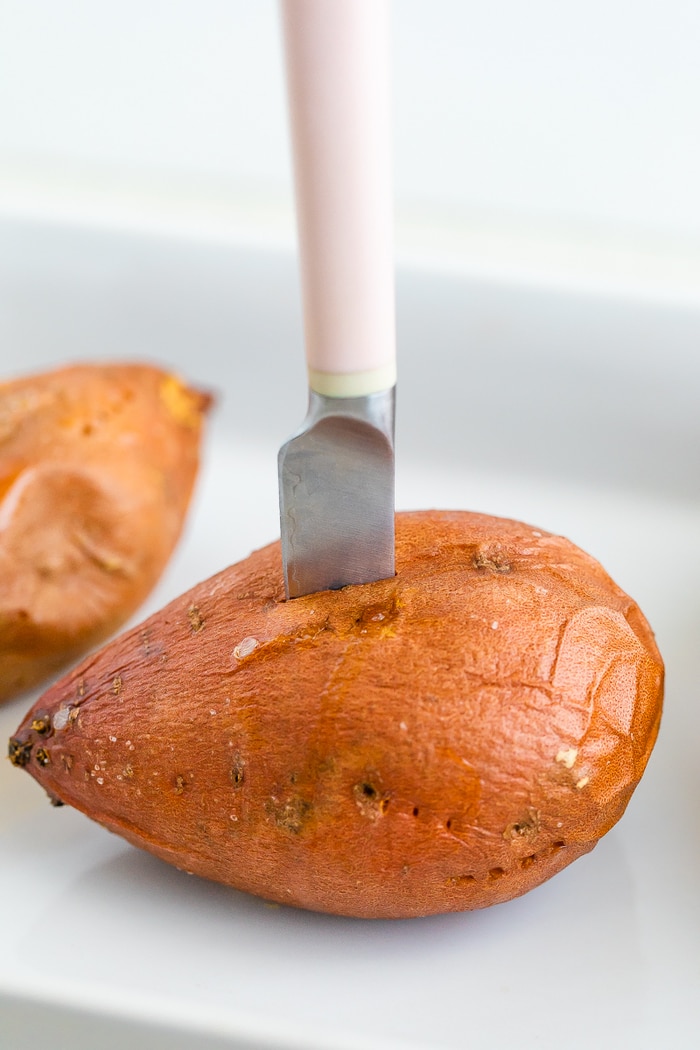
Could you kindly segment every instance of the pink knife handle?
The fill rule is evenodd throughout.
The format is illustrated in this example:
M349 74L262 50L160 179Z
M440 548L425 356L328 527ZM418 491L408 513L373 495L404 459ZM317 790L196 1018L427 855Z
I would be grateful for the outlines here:
M285 41L296 194L307 363L312 388L328 396L362 396L392 387L396 373L389 65L389 0L281 0Z

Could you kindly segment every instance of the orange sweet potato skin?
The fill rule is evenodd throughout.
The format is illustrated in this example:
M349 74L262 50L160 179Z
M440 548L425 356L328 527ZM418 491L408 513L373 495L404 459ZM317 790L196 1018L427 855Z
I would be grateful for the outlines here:
M41 697L10 743L10 758L31 773L55 798L79 808L103 825L178 867L276 901L311 909L363 917L404 917L483 907L523 894L587 851L620 818L645 766L658 731L664 671L650 628L637 607L593 560L566 540L522 524L471 513L423 512L397 516L397 577L284 602L279 547L276 543L203 583L87 661Z
M75 365L0 385L0 701L29 688L77 658L121 626L143 600L161 574L179 535L196 475L203 418L210 399L158 368L140 364Z

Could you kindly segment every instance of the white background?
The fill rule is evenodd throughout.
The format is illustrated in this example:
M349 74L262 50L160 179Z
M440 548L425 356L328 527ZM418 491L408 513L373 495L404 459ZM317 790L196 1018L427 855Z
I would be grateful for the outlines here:
M641 1050L696 1050L700 993L698 706L700 379L700 6L696 1L394 0L395 186L399 274L397 294L401 380L397 498L402 506L473 506L563 532L598 558L648 615L668 667L666 706L658 746L624 818L591 854L531 895L485 912L399 924L364 924L284 910L186 876L133 849L68 808L53 810L29 778L0 762L0 1042L10 1050L51 1044L55 1050L301 1047L522 1050L632 1046ZM102 357L154 358L218 392L200 484L181 547L139 617L277 534L275 451L302 416L305 395L281 52L273 0L0 0L0 371L13 373ZM0 710L0 738L13 733L29 703L24 697Z
M453 0L393 0L396 213L399 252L550 279L591 280L696 301L700 295L700 6L690 0L590 0L583 2L499 0L486 4ZM275 2L265 0L0 0L0 212L163 225L221 236L291 238L293 226L281 50Z

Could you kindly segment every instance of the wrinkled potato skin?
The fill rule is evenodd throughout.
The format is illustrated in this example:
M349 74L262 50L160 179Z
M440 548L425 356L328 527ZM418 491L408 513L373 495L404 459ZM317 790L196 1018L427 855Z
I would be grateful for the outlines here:
M210 397L186 388L177 378L146 364L76 365L0 384L0 701L40 683L113 633L133 613L157 581L179 536L197 471L201 428Z
M133 843L189 871L289 905L359 917L404 917L483 907L524 893L591 849L621 816L653 748L661 711L663 665L649 627L639 610L594 561L566 540L512 521L468 513L424 512L397 515L397 577L284 602L279 544L269 546L200 585L101 651L48 691L21 725L9 751L58 800L71 804Z

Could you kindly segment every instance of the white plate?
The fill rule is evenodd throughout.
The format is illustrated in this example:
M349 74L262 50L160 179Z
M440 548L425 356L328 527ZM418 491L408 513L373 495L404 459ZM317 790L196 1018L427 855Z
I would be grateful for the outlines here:
M700 318L667 308L484 285L443 274L403 274L399 288L402 392L400 396L398 506L468 507L523 519L568 536L600 559L620 584L638 600L655 630L669 671L666 709L657 749L625 816L593 852L524 898L485 911L390 923L346 920L280 908L182 873L131 847L68 808L52 809L36 784L5 763L0 766L0 1045L5 1050L131 1047L135 1050L245 1048L478 1048L675 1047L696 1047L700 1000L698 763L700 652L700 536L698 391ZM19 226L2 230L0 341L3 371L18 371L80 357L139 355L169 362L222 392L199 489L182 545L141 615L277 534L275 450L303 413L304 384L292 262L284 255ZM12 734L32 698L0 708L0 737Z

